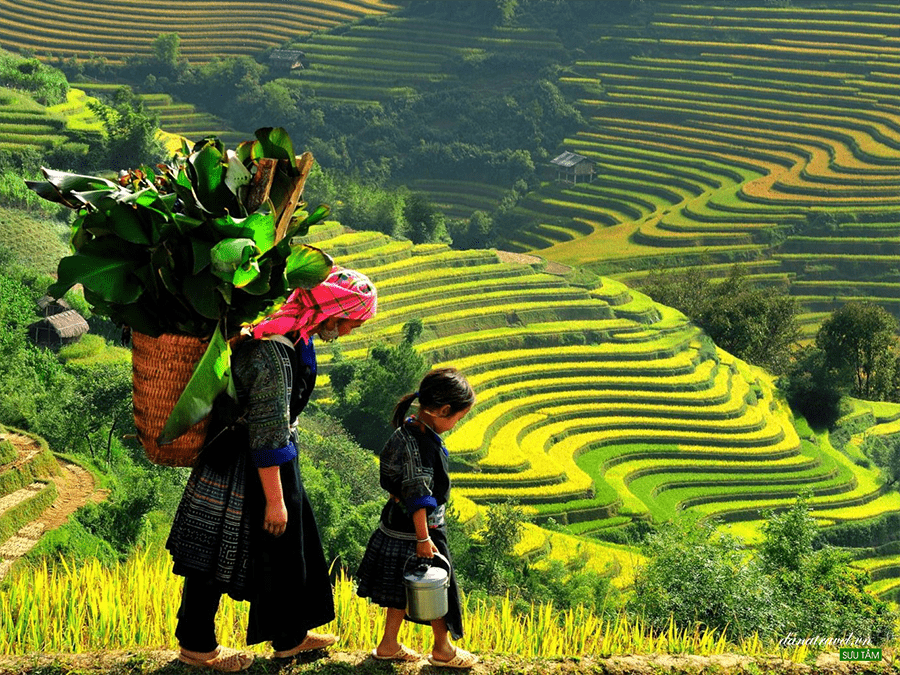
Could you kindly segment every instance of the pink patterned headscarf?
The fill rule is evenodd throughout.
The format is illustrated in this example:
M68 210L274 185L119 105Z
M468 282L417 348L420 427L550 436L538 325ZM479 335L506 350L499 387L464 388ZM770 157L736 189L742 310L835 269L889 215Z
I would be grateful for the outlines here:
M252 330L253 337L258 339L272 335L283 335L298 330L302 340L308 343L310 335L315 331L321 322L330 317L361 320L366 320L375 315L377 306L377 293L374 285L364 274L350 269L334 266L325 281L310 289L299 288L294 290L281 307L257 324Z

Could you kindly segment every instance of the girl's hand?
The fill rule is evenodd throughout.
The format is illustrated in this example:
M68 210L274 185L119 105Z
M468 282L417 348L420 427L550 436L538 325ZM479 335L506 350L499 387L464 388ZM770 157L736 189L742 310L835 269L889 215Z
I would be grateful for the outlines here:
M264 524L263 526L265 531L275 537L281 536L286 530L288 515L284 501L283 500L267 502L266 506Z
M435 554L439 552L433 542L430 538L423 542L417 542L416 551L417 558L433 558Z

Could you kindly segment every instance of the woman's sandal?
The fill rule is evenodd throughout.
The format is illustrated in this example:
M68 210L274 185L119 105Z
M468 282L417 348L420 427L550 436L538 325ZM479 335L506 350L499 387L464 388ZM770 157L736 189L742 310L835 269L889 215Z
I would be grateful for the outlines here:
M428 657L429 662L434 666L461 669L468 669L473 667L479 660L477 656L456 646L453 658L447 661L436 659L433 654Z
M211 657L207 657L207 653L192 652L182 649L178 656L179 660L192 666L212 669L220 672L233 673L245 670L253 663L254 657L250 655L235 649L218 646Z
M394 654L387 656L378 655L376 648L372 650L371 655L375 660L405 662L413 662L418 661L424 657L401 643L399 648Z
M279 658L290 658L303 652L313 651L323 649L332 645L337 641L338 637L331 634L323 634L308 632L306 638L299 644L292 649L280 651L274 651L274 657Z

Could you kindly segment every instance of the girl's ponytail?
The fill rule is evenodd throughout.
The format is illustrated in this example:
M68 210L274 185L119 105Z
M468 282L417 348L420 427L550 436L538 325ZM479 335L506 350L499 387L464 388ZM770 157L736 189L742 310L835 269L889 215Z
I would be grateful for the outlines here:
M415 393L408 394L401 398L394 410L391 422L395 429L401 427L414 400L418 397L419 393L415 391Z

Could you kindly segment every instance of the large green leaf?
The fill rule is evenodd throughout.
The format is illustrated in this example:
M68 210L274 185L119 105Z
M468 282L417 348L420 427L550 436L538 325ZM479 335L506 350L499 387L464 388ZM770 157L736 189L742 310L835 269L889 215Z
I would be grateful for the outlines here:
M191 155L189 161L193 169L192 182L194 190L202 206L212 213L218 213L224 210L227 204L224 199L223 191L231 195L225 184L226 166L224 162L224 157L214 143L208 143L198 151Z
M235 270L232 281L232 285L236 288L243 288L255 281L260 277L260 268L258 262L255 260L251 260L248 266Z
M222 310L218 299L220 295L216 292L220 280L207 269L184 280L182 284L183 295L193 308L202 316L209 319L218 319Z
M249 238L253 240L261 252L266 252L274 245L275 229L274 218L268 208L262 208L244 218L233 218L229 213L209 221L213 226L218 234L231 238Z
M240 188L249 184L252 178L252 174L244 165L241 159L235 151L230 150L226 152L227 162L227 171L225 179L226 185L233 194L238 195Z
M105 188L110 188L115 189L119 186L115 183L100 177L75 174L48 169L42 167L42 171L48 182L55 186L62 194L66 195L76 192L88 191Z
M123 191L115 197L122 203L135 206L151 218L162 221L166 221L172 218L171 208L175 203L171 200L165 200L154 188L146 188L134 193Z
M210 249L211 267L214 274L224 280L232 283L236 286L243 285L253 280L259 271L255 259L259 256L260 252L254 241L248 238L236 238L221 241ZM241 272L247 272L254 268L257 272L247 279ZM238 284L238 279L244 280L242 284Z
M286 274L288 285L292 288L312 288L326 279L334 264L333 259L324 251L306 244L291 246L291 252L286 261Z
M195 424L203 419L211 412L214 400L223 392L237 399L231 371L231 348L229 343L225 340L218 325L206 351L198 363L190 380L179 398L156 442L161 445L169 444L187 431Z
M253 161L260 159L265 157L262 145L258 140L241 142L236 149L236 153L238 157L246 167Z
M285 235L286 240L296 236L305 236L308 232L310 226L320 221L329 215L330 211L330 206L322 204L318 206L311 214L303 210L297 210L292 217L288 228Z
M261 144L265 157L270 158L288 161L295 174L297 169L294 164L295 158L293 146L291 139L285 129L279 127L275 128L268 127L256 130L255 134Z
M191 239L191 243L193 258L192 274L196 275L198 273L209 265L211 261L211 256L210 254L211 246L209 242L196 239Z
M270 260L263 260L257 264L257 273L255 278L246 283L240 285L234 284L245 292L254 295L261 295L267 293L272 287L271 280L274 263Z
M269 212L267 208L262 208L243 219L234 222L243 228L246 236L250 236L262 253L271 249L275 242L275 224L273 215Z
M103 188L99 189L86 191L74 191L67 194L71 199L76 201L80 204L97 206L104 200L109 198L117 193L117 190L110 188Z
M150 239L138 214L136 209L131 206L109 199L103 203L102 207L106 214L106 222L113 233L126 241L140 245L150 245Z
M103 240L94 240L87 243L74 255L63 258L58 265L58 281L52 285L48 291L54 297L61 297L74 284L79 283L107 302L124 304L133 303L143 293L144 287L131 272L135 268L142 262L134 255L134 251L120 242L111 245Z

